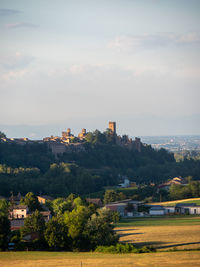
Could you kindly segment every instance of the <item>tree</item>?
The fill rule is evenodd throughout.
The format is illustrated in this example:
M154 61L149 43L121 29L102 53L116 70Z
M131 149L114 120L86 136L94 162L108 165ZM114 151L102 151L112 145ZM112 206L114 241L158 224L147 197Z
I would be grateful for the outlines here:
M72 209L72 204L70 200L66 200L63 198L58 198L54 200L53 199L52 204L53 212L58 215L60 215L64 213L64 212L68 210L71 211Z
M24 204L28 206L30 211L35 211L36 209L40 210L41 208L41 207L36 196L31 192L28 192L25 197L25 198L20 201L21 204Z
M4 199L0 199L0 214L7 216L8 216L9 210L9 203Z
M8 237L10 233L10 222L8 218L5 214L0 213L0 249L4 249L3 250L7 248L8 241Z
M67 226L64 222L62 217L52 217L52 218L46 225L46 229L44 233L45 239L48 244L50 248L52 248L56 250L61 249L65 249L69 248L70 241L71 241L69 237L68 236L68 230Z
M121 193L120 195L114 190L106 190L104 197L104 203L106 204L112 202L116 202L114 201L120 200L121 196Z
M103 246L115 245L117 242L119 238L117 234L113 231L113 226L109 223L110 219L108 215L109 212L105 210L102 212L99 210L97 214L94 214L89 218L84 231L85 235L87 235L90 245L90 249L94 249L98 246L102 245Z
M77 208L72 210L72 212L68 212L68 211L64 213L64 221L66 224L68 228L68 236L69 236L73 239L77 238L82 232L87 221L89 215L88 214L88 210L86 207L82 206L78 206Z
M39 211L37 210L30 215L31 216L26 217L24 221L24 225L21 229L21 232L22 236L35 232L37 232L39 235L39 239L43 239L43 235L45 227L45 222L43 217Z
M4 133L0 131L0 138L6 138L6 137L5 133Z

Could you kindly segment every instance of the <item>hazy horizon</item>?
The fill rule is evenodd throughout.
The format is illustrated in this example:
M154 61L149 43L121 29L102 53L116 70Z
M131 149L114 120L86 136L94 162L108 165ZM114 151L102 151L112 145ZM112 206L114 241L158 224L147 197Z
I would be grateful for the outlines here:
M200 107L199 103L200 95L200 0L167 0L92 0L61 0L57 2L50 0L36 1L17 0L0 0L0 31L2 39L0 46L0 130L6 133L10 137L27 137L31 139L36 139L51 135L61 135L61 131L71 128L73 133L78 134L83 127L92 132L96 129L103 131L108 127L108 121L117 121L117 133L132 136L187 135L200 135Z

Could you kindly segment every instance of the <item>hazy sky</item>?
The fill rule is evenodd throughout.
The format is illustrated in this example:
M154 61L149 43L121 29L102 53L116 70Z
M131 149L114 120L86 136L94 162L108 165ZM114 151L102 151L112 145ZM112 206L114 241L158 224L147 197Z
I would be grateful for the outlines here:
M0 0L0 127L9 137L24 136L31 138L38 138L48 134L58 135L69 126L76 135L84 127L91 131L96 129L105 130L109 120L117 121L117 129L120 134L126 133L132 136L138 135L200 134L200 0L41 0Z

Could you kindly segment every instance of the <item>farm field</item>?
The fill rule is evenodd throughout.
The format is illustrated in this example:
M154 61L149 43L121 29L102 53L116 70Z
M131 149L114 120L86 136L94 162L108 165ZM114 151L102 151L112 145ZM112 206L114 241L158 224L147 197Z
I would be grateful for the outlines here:
M189 199L185 199L172 201L160 202L153 202L148 204L153 205L158 205L169 206L173 206L180 203L197 203L195 204L200 205L200 198L191 198Z
M200 216L192 215L173 215L169 216L160 216L144 217L138 218L140 217L127 219L122 219L119 223L115 224L116 227L120 227L139 226L168 226L166 225L170 226L191 225L200 225Z
M120 241L125 242L132 243L143 246L152 246L161 251L166 250L177 248L178 249L195 249L200 248L200 216L172 216L170 217L158 217L129 219L125 220L118 224L115 229L120 236Z
M193 267L200 266L200 251L187 251L185 252L163 252L140 254L113 254L91 253L80 253L58 252L0 252L0 266L3 267L41 267L45 266L52 267L119 267L137 267L141 266L156 267L171 267L182 266Z

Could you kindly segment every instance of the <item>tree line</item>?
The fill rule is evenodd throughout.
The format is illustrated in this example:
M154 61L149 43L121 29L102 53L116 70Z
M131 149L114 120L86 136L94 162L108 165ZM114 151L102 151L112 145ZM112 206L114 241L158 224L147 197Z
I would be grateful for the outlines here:
M192 176L194 180L200 180L200 160L192 158L184 158L181 162L176 162L173 154L164 149L156 150L147 145L142 145L141 152L136 151L117 145L114 140L114 136L108 131L102 133L97 130L92 133L88 133L83 144L85 150L78 153L73 152L61 154L56 158L51 152L46 144L35 143L31 144L19 145L15 143L4 142L0 142L0 195L9 196L11 190L16 194L20 191L23 195L32 190L36 194L46 194L55 197L66 196L72 193L81 195L90 194L102 190L106 186L112 186L122 182L121 177L126 176L131 180L139 184L161 183L176 176L181 176L183 177Z

